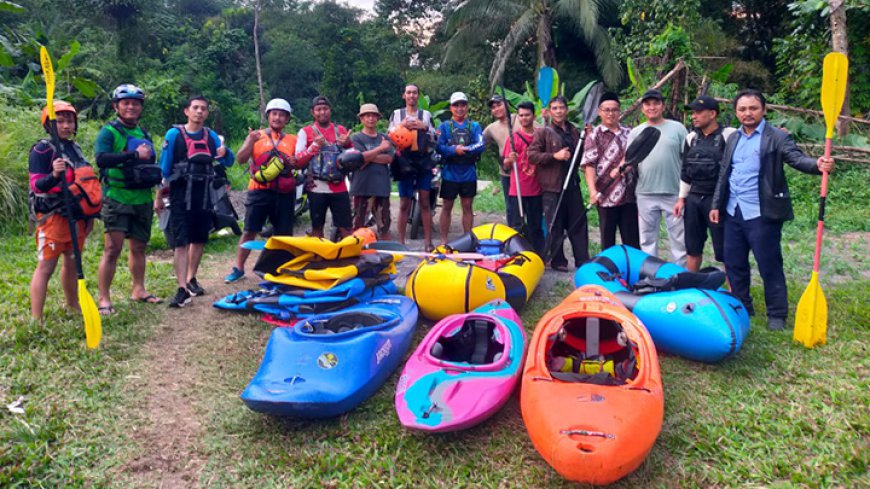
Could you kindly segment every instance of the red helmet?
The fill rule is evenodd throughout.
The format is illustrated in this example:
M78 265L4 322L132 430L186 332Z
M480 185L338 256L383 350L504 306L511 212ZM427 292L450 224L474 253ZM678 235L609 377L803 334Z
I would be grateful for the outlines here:
M59 100L53 101L53 104L55 113L64 112L71 112L75 115L77 114L75 109L73 105L67 102ZM48 106L46 105L42 110L41 117L43 127L48 122L49 116Z

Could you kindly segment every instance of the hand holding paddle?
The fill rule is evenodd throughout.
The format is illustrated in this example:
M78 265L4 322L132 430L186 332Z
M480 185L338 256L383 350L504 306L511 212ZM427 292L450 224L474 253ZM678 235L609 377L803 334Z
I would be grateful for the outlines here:
M835 124L845 99L848 74L848 59L844 54L834 52L827 55L824 60L821 94L821 103L826 123L826 137L824 157L818 159L818 165L822 174L816 242L813 263L813 270L809 284L802 295L797 307L793 339L808 348L825 343L827 326L827 306L825 297L818 280L820 257L824 225L825 206L829 171L833 169L833 161L830 156Z

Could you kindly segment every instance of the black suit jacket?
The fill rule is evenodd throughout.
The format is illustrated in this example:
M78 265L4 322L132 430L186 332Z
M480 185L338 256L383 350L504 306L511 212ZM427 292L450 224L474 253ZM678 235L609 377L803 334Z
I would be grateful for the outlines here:
M789 134L772 126L767 122L762 133L760 145L760 171L758 179L761 214L763 218L773 221L786 221L794 218L788 186L784 171L784 162L798 170L812 174L822 174L818 169L816 159L806 156L798 147ZM712 208L724 212L730 194L729 180L732 169L732 157L743 128L729 137L724 151L718 180L712 202Z

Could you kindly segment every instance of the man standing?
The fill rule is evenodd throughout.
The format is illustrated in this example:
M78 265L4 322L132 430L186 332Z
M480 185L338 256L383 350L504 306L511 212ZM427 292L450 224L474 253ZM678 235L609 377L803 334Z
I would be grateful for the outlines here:
M486 147L496 149L501 184L505 202L507 223L511 228L520 229L521 225L516 199L511 199L509 193L510 173L505 166L504 159L506 143L509 135L507 114L504 98L496 94L488 101L488 106L495 121L489 124L483 131L484 140ZM516 124L516 116L511 123Z
M796 145L790 135L767 124L765 119L766 103L763 93L750 89L739 92L734 100L735 111L741 126L736 135L728 139L721 163L721 170L712 201L709 218L714 224L724 220L724 261L732 293L743 301L751 316L754 312L750 291L750 267L748 256L751 249L756 260L763 282L769 330L781 330L785 328L788 312L787 291L781 247L781 234L783 222L794 218L783 162L805 173L816 174L833 171L834 159L822 157L816 159L806 156Z
M465 233L470 232L473 226L473 200L476 194L477 186L476 164L479 160L485 148L481 127L477 122L467 120L468 104L467 96L462 92L454 92L450 98L452 119L439 125L439 135L437 150L443 157L441 196L443 202L439 225L441 246L447 244L453 206L456 196L460 196L462 211L462 225Z
M674 208L674 214L684 219L686 251L687 255L686 268L691 271L698 271L702 262L704 246L709 228L715 259L721 263L724 259L723 248L724 233L720 225L709 222L712 196L718 181L720 165L727 139L737 130L730 128L723 128L718 124L719 104L714 98L703 95L687 106L692 112L693 132L688 134L684 147L679 199Z
M648 120L630 131L628 145L647 127L656 127L661 133L658 142L646 158L638 164L638 181L636 189L641 250L653 256L658 256L658 240L661 221L664 217L667 229L672 261L682 266L686 261L683 219L673 213L678 200L681 165L681 151L687 135L685 127L679 122L665 119L663 115L664 106L662 94L658 90L650 89L642 96L642 111Z
M366 218L370 212L374 215L378 239L390 240L390 201L391 184L389 166L393 159L395 150L387 136L377 131L377 124L382 116L375 104L363 104L360 108L358 116L363 124L362 132L354 134L350 138L355 148L363 154L363 167L353 173L350 192L353 197L353 228L357 229L365 226Z
M616 231L619 229L622 244L639 248L638 214L635 193L635 189L637 182L636 173L630 172L623 175L616 175L616 182L611 175L623 161L630 131L628 127L621 125L619 121L621 109L618 97L615 93L609 92L602 95L598 109L602 124L598 126L587 136L581 166L584 170L590 195L590 204L597 205L598 211L602 251L616 244ZM598 198L598 192L603 192L602 198Z
M251 251L241 245L256 238L268 218L274 229L273 234L277 236L293 235L295 197L297 184L293 170L301 166L295 158L296 136L284 132L292 111L290 104L284 99L277 98L269 101L265 109L268 125L267 129L251 130L237 153L238 163L248 163L251 176L248 187L244 228L237 251L236 263L231 272L225 278L225 283L232 283L244 277L245 263Z
M317 96L312 101L311 113L314 119L313 123L300 129L297 135L296 157L300 165L308 167L306 181L313 236L322 238L327 209L331 212L334 226L338 228L341 238L351 234L352 220L350 200L345 178L337 164L337 157L344 149L352 146L347 129L331 122L331 104L325 96Z
M150 239L153 216L153 187L161 183L162 177L150 136L139 124L145 97L144 93L137 85L125 84L116 88L112 94L112 102L117 118L104 126L98 133L95 145L96 161L104 184L102 218L105 230L104 249L98 272L99 290L98 305L101 313L110 314L114 312L109 290L115 274L118 259L126 238L129 245L128 264L133 281L131 293L132 300L150 304L161 303L162 300L147 292L144 284L146 263L145 248Z
M212 223L214 168L214 161L218 160L225 167L233 166L234 156L221 142L217 134L204 126L209 114L208 100L201 96L196 96L189 99L184 111L188 123L171 128L165 136L160 163L164 180L168 184L170 205L169 225L174 239L174 265L178 286L177 293L170 302L169 307L183 307L190 302L192 296L202 296L206 292L197 281L196 276ZM155 201L155 209L159 211L163 209L163 199L158 197Z
M550 265L554 270L567 271L568 262L563 249L563 240L566 234L571 244L575 267L579 267L589 259L588 246L588 226L577 171L568 173L573 154L581 138L577 129L567 121L567 101L562 95L552 98L549 104L550 123L544 128L535 132L534 138L527 151L529 163L537 166L538 181L542 189L543 211L547 227L553 222L551 235L545 238L550 248L544 250L544 255L550 257ZM563 193L563 186L567 178L568 184ZM557 208L560 198L562 194L561 204Z
M535 251L539 254L543 252L544 242L542 223L543 207L541 193L541 188L537 180L536 167L528 162L527 150L534 137L535 129L535 107L531 102L523 101L517 107L517 119L519 126L513 134L513 145L506 144L504 150L504 168L510 174L508 193L510 202L519 209L519 202L517 188L519 186L523 212L526 222L527 238L533 244ZM524 224L520 218L519 226L514 229L520 229Z
M406 228L409 216L412 196L417 192L417 204L420 210L424 236L425 250L430 251L434 248L432 242L432 214L430 193L432 188L432 170L435 164L432 155L435 132L430 112L418 108L419 88L413 84L406 84L403 95L406 106L393 112L390 119L389 131L402 124L406 129L417 132L417 149L403 149L396 159L400 161L399 167L408 169L408 175L397 175L400 204L397 229L399 242L404 244Z

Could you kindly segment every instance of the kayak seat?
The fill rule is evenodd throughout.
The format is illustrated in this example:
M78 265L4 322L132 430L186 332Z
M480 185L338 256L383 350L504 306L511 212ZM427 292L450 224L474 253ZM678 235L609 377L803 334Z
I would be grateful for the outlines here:
M466 363L474 365L481 365L491 363L500 358L504 350L504 344L495 338L495 323L484 319L467 319L455 334L440 338L430 350L430 354L434 357L442 360L459 363Z
M327 319L311 323L306 324L305 332L312 334L335 334L373 326L383 323L384 319L376 314L361 312L348 312L350 313L337 314Z
M558 334L552 336L548 341L547 363L553 378L567 382L581 382L602 385L623 385L637 376L637 359L636 354L637 346L626 337L621 326L616 321L593 317L568 318ZM586 336L597 334L597 338Z

